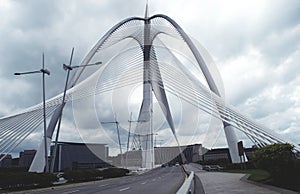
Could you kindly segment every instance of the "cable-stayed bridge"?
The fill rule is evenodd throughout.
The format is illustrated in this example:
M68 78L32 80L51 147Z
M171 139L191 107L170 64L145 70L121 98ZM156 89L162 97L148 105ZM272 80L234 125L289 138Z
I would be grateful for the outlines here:
M185 33L181 27L173 20L167 16L160 14L149 17L146 10L145 18L134 17L123 20L110 29L95 45L81 63L82 68L79 68L74 77L69 83L64 103L63 101L63 93L46 101L46 115L50 120L47 131L47 147L49 148L56 125L66 102L74 102L112 92L122 88L132 88L140 84L143 88L143 96L141 100L138 117L138 123L134 131L133 141L135 145L143 151L143 167L152 168L154 163L153 146L153 136L154 132L153 125L153 102L155 98L177 143L181 143L178 139L174 122L174 113L169 101L169 96L175 96L182 101L210 115L215 119L222 122L233 162L239 162L237 147L238 138L235 134L235 129L243 132L253 143L259 147L274 143L289 143L295 146L294 150L300 152L300 147L267 128L247 117L225 102L222 83L208 53ZM43 104L39 104L14 114L0 119L0 153L4 155L0 160L4 158L5 154L9 153L33 132L43 121ZM45 165L43 145L42 141L30 170L39 172L43 171ZM99 61L105 61L102 65L87 71L85 65Z

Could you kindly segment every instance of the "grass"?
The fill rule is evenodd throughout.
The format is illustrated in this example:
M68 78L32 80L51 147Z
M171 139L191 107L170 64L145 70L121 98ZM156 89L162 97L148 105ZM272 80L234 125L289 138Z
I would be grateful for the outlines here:
M245 170L235 169L225 169L221 171L223 172L236 173L250 174L249 178L248 176L248 180L249 180L266 184L271 185L278 187L287 189L295 191L299 193L300 194L300 190L299 181L297 183L287 182L284 180L280 180L279 182L275 182L267 171L259 169L249 169ZM294 178L297 179L298 177Z
M249 178L247 179L258 182L263 182L271 178L270 174L267 171L259 169L248 169L244 170L236 169L230 169L226 170L221 170L224 172L235 173L239 173L250 174Z

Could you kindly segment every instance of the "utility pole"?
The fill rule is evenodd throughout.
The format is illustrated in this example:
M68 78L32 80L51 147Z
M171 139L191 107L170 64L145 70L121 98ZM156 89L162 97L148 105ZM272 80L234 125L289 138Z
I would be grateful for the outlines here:
M47 140L46 127L47 127L46 120L46 113L45 96L45 74L50 75L50 71L46 69L45 70L44 56L44 52L42 55L42 69L38 70L39 71L34 71L18 73L14 73L14 75L22 75L29 74L42 73L42 77L43 91L43 126L44 138L43 136L44 144L44 149L45 165L44 172L48 172L49 171L48 164Z
M128 119L129 125L128 135L127 144L127 153L129 150L129 146L130 138L131 124L133 122L132 119L132 113L131 111L130 117L129 121Z
M128 119L129 125L128 137L127 146L127 151L129 151L129 147L130 137L131 134L135 134L133 133L131 133L131 129L132 125L133 122L138 123L139 122L143 122L145 121L133 120L132 119L132 111L131 113L129 121Z
M119 129L119 123L116 118L115 116L115 121L103 122L100 123L103 124L112 124L112 123L116 124L117 133L118 137L119 149L120 149L121 161L121 166L123 166L123 156L121 143Z
M65 101L66 94L68 87L70 71L76 68L83 67L98 65L102 64L102 62L98 62L84 65L78 66L71 66L74 52L74 48L72 48L69 64L70 65L67 65L63 64L63 69L68 72L67 73L64 90L62 102L61 106L60 115L58 122L57 130L56 134L55 143L53 151L50 168L50 172L53 173L54 171L54 167L56 158L59 134L60 133L60 129L62 117L63 109L66 102ZM60 169L57 170L60 171Z

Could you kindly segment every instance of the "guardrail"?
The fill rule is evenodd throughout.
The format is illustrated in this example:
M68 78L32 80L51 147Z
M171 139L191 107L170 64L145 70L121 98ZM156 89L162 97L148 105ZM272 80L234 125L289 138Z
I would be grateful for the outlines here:
M193 183L194 175L194 171L191 171L190 175L189 175L188 179L186 179L182 186L180 188L176 193L177 194L188 194L193 193Z

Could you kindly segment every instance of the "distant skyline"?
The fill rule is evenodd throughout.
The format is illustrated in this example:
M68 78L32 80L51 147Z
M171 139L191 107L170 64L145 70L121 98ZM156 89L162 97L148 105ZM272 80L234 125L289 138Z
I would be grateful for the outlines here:
M149 0L149 15L160 13L165 14L173 19L190 35L204 46L212 56L223 80L226 96L226 101L242 113L296 143L300 144L300 73L299 69L300 53L300 19L299 15L300 5L299 0L289 0L243 1L233 0L225 1L193 0L189 1L179 0L175 2L170 0L161 1L157 0ZM40 76L36 75L20 77L13 76L15 72L41 69L41 54L45 53L46 68L51 71L51 76L46 78L47 98L52 97L62 92L66 73L62 68L62 63L68 63L71 49L75 46L74 65L79 65L81 61L94 44L114 25L127 17L136 16L144 17L145 1L137 0L124 1L120 0L104 0L98 1L92 0L78 1L70 0L34 0L23 1L0 0L0 35L1 39L0 50L0 117L6 116L24 108L40 103L42 98ZM75 130L76 128L71 115L66 114L61 128L69 129L61 134L62 141L81 141ZM43 136L38 129L16 151L25 148L35 148ZM215 146L225 146L225 135L221 134Z

